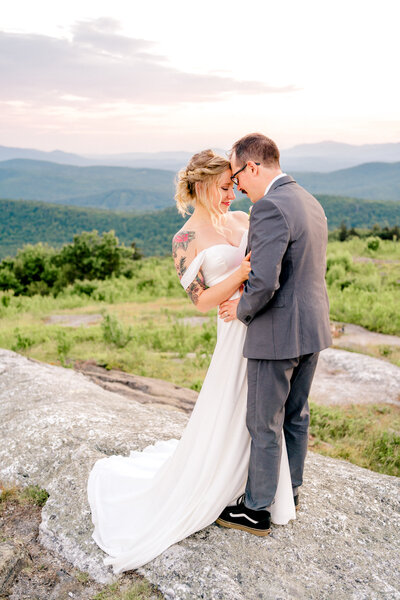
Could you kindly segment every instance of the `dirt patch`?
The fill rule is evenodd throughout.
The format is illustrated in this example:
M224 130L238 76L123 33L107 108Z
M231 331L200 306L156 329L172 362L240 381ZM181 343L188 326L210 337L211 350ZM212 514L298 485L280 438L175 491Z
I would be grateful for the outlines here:
M41 520L41 508L30 503L20 503L18 499L11 499L0 506L0 523L1 541L10 543L23 552L24 560L13 584L7 592L0 596L0 600L88 600L104 590L108 587L94 581L89 575L78 570L60 556L44 548L38 543L39 527ZM121 592L136 583L141 582L145 579L132 572L119 578L119 587ZM154 587L150 594L142 597L151 600L164 598ZM114 598L120 597L115 594Z
M356 262L363 263L384 264L399 264L400 261L399 261L395 259L381 259L366 257L358 256L360 257L353 256L353 261Z
M44 320L45 324L48 325L56 324L69 327L78 327L83 326L85 327L99 323L103 318L101 314L66 314L62 315L52 315L48 317Z
M24 565L20 571L7 597L11 600L48 600L52 598L62 598L67 597L82 600L86 600L101 590L102 586L91 580L57 555L43 548L38 542L39 527L41 520L41 508L30 504L21 505L16 500L7 502L0 516L1 534L2 540L8 540L22 548L25 556Z
M195 326L202 325L209 322L210 321L210 317L193 316L189 317L186 317L178 319L178 322L183 324L185 325L189 325L193 327Z

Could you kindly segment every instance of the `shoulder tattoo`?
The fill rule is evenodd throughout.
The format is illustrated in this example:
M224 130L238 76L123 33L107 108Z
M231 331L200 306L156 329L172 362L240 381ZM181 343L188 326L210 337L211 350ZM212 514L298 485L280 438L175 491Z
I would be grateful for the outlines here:
M186 231L182 230L175 235L173 239L172 246L172 250L174 258L176 258L178 250L182 250L186 251L191 241L195 239L195 231Z

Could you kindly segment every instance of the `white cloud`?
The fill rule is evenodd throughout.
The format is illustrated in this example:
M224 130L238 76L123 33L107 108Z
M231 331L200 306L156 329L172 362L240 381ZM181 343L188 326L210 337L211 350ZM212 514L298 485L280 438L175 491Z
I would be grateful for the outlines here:
M51 37L44 35L0 32L0 78L8 84L0 86L0 98L4 100L21 100L41 104L76 103L78 98L89 99L95 102L129 102L136 105L145 104L161 105L188 102L201 102L222 99L233 94L266 94L291 92L296 88L289 84L278 87L270 86L260 81L240 81L231 77L212 74L197 74L181 71L168 64L164 57L152 52L153 44L145 40L130 38L120 33L118 22L107 17L90 21L80 21L72 28L72 39Z

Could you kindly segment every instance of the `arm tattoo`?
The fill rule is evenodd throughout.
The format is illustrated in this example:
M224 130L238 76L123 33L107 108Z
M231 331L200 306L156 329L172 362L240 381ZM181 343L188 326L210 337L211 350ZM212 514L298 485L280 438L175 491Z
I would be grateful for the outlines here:
M187 293L194 304L197 305L199 298L200 294L209 287L205 283L204 277L202 271L200 270L194 281L190 285L187 289Z
M175 235L173 239L172 246L173 256L176 260L178 250L182 250L186 251L190 242L195 239L195 231L184 231L182 230Z
M177 266L177 270L179 278L180 279L182 279L182 277L186 271L187 270L186 263L186 257L182 257L179 259L179 263Z
M178 256L178 251L186 252L190 243L195 239L195 231L188 231L182 230L174 236L172 244L172 250L177 272L180 279L181 279L187 269L186 262L187 256ZM189 297L196 306L197 303L201 294L207 287L202 271L200 270L196 277L186 290Z

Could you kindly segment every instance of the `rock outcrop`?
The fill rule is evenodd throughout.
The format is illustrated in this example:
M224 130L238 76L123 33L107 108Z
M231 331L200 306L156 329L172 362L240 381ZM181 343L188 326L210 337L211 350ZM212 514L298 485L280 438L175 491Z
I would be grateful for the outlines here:
M95 361L75 361L74 365L74 369L84 374L92 381L109 391L117 393L141 403L159 406L176 408L190 414L192 411L199 393L187 388L183 388L168 382L158 379L141 376L129 373L116 369L107 369L96 364Z
M319 404L334 405L378 403L390 403L400 406L400 367L383 360L378 359L365 355L338 349L329 348L321 352L311 391L311 399Z
M170 548L140 571L170 599L220 598L224 600L344 598L400 598L400 546L399 479L374 473L344 462L309 453L301 499L301 508L296 521L284 527L275 527L268 538L258 538L239 531L225 530L212 525ZM50 496L42 511L41 540L46 547L55 550L83 571L87 571L99 581L109 581L113 575L103 564L103 554L91 539L92 529L86 495L87 476L95 460L111 454L128 454L130 450L142 448L156 440L180 436L188 418L182 411L146 405L101 388L77 372L32 361L9 351L0 350L0 478L4 483L35 484L47 489Z
M400 405L400 368L386 361L365 355L338 349L329 348L321 352L311 391L311 399L318 404L333 405L359 403L389 403ZM97 365L92 361L77 361L74 367L106 390L116 392L126 397L146 404L150 403L162 406L172 406L190 414L196 401L198 394L192 390L184 389L161 380L139 376L114 369L108 370Z

